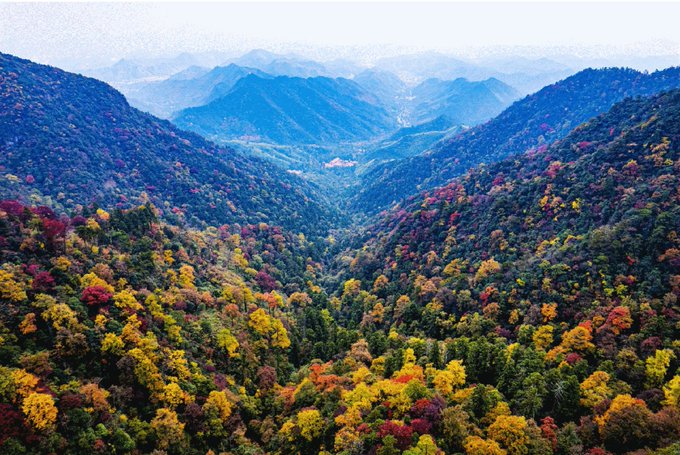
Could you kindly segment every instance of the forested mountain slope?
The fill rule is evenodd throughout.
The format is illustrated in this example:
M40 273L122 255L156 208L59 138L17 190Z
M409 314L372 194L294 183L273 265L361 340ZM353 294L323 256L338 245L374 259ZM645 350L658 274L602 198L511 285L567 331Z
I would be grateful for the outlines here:
M240 80L228 93L206 105L181 111L173 121L179 126L215 139L235 139L250 138L282 144L320 144L369 139L395 128L396 123L379 104L378 100L354 82L346 79L336 79L317 77L305 79L282 76L269 79L250 75Z
M265 161L247 157L227 148L219 148L199 136L181 131L172 125L132 108L121 94L104 83L0 53L0 164L3 176L0 180L0 192L4 198L20 198L26 201L66 208L96 202L107 207L136 205L147 200L152 201L167 217L184 219L196 225L204 223L219 225L226 223L265 222L308 233L324 233L336 217L320 192L298 177L290 174Z
M322 265L310 258L320 256L315 245L264 223L199 231L164 224L150 205L109 212L94 207L76 211L73 217L59 216L47 207L29 207L5 199L0 205L0 453L151 453L156 450L178 454L258 448L260 436L245 435L246 424L264 412L274 417L273 398L293 369L314 359L347 349L356 336L338 327L321 309L327 299L316 283Z
M438 117L443 116L451 120L453 124L462 125L474 125L487 120L501 113L510 103L518 98L517 92L511 87L497 79L491 78L481 81L471 81L461 78L449 81L444 81L437 79L429 79L423 82L413 89L412 94L414 98L410 116L414 123L432 120Z
M491 163L512 155L545 145L563 137L580 124L599 114L605 112L615 103L629 96L650 95L661 91L680 87L680 68L676 67L648 74L628 69L611 68L598 70L588 69L557 83L544 88L536 93L516 102L497 117L452 139L447 140L436 146L429 153L404 160L400 163L388 163L377 167L364 175L362 184L358 189L354 204L355 209L371 212L378 211L421 190L440 185L481 163Z
M338 255L332 269L322 260L333 240L314 241L263 221L263 213L248 213L257 223L192 229L166 223L159 208L137 202L128 210L104 210L87 200L62 202L72 208L69 217L42 205L0 200L0 451L5 453L256 454L306 453L439 455L443 453L474 455L675 454L680 448L680 378L679 374L680 220L680 90L647 98L627 99L549 146L471 170L437 189L415 196L366 231L353 248ZM181 141L199 141L116 101L121 96L93 80L74 80L51 68L23 66L21 75L3 69L9 65L4 57L0 97L21 103L3 112L1 137L10 137L10 125L33 125L32 136L44 141L60 102L74 127L50 129L62 145L101 134L78 134L103 120L84 98L58 95L83 90L114 119L142 118L147 128L122 132L171 144L162 152L212 157L215 169L223 162L215 148L195 149ZM107 159L95 141L47 155L57 162L66 151ZM11 138L7 156L29 149L28 137ZM247 197L267 186L256 180L232 197ZM19 173L2 184L3 196L12 185L27 178ZM68 197L82 197L84 189L72 183Z
M453 386L453 401L462 407L445 413L444 422L427 420L441 432L437 442L450 453L547 453L551 450L527 447L531 425L522 420L499 418L493 403L480 413L474 406L502 399L505 414L516 414L542 421L543 435L554 434L552 453L602 453L588 448L599 445L614 453L627 453L679 440L677 424L672 437L651 411L677 416L679 311L680 227L680 90L649 98L630 99L616 105L607 113L589 122L550 147L473 170L439 188L414 197L367 232L364 241L338 257L342 318L365 335L371 355L385 355L385 365L402 365L400 355L391 350L396 334L415 336L402 347L414 349L428 379L428 365L448 364L454 379L460 372L458 360L465 366L465 385ZM511 420L527 438L523 449L514 447L496 432ZM485 431L503 450L486 440L474 451L469 437L496 419ZM435 390L449 382L433 373ZM369 420L381 407L376 403L366 414ZM398 415L394 405L382 405ZM418 432L414 419L410 431ZM412 407L410 417L419 416Z

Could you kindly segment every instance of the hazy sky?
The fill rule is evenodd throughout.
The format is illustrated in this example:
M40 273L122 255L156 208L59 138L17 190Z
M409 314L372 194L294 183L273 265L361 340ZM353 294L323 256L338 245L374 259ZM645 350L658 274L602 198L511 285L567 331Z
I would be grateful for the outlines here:
M173 55L181 52L220 51L235 53L254 48L302 51L314 56L358 56L365 59L400 52L430 49L467 55L478 55L495 46L538 46L576 53L680 54L680 3L486 3L329 3L251 3L136 3L132 4L84 3L57 4L53 3L0 3L0 50L42 62L57 64L80 62L88 64L117 60L122 57Z

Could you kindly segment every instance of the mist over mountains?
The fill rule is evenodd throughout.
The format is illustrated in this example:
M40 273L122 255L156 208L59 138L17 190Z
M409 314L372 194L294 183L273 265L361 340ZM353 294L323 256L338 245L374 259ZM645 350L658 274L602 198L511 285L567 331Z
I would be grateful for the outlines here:
M255 50L240 56L184 54L174 58L124 60L84 76L0 52L0 453L240 454L441 455L672 455L680 452L680 235L680 65L649 72L621 67L582 68L559 59L499 57L462 59L433 52L376 59L371 66L346 60L317 61L304 56Z
M171 121L180 127L247 154L269 160L343 196L340 203L377 210L431 184L430 172L447 176L431 182L439 184L451 176L437 158L448 142L470 129L464 137L475 137L486 122L493 119L517 102L519 111L545 87L560 87L588 63L608 61L564 54L551 57L520 57L497 53L475 58L461 58L437 52L426 52L378 58L368 64L342 59L318 60L294 53L278 53L256 48L237 57L217 54L183 54L173 58L125 60L91 72L121 90L133 106ZM488 142L484 152L455 152L478 157L470 161L451 158L462 171L468 163L482 163L492 147L508 148L517 153L543 141L549 142L574 125L611 106L611 100L647 91L643 88L619 89L618 84L630 84L625 75L642 73L622 72L603 77L618 95L603 101L600 108L583 110L586 106L575 98L543 121L535 120L530 131L515 134L536 138L533 142L519 137L503 139L508 143ZM673 57L626 58L626 62L641 66L673 62ZM568 91L583 96L596 86L592 84L581 91L575 87ZM492 123L488 129L497 133L505 128ZM407 181L398 173L401 166L412 179ZM551 125L544 131L534 130L541 124ZM551 91L544 96L554 103ZM392 194L392 187L401 189Z

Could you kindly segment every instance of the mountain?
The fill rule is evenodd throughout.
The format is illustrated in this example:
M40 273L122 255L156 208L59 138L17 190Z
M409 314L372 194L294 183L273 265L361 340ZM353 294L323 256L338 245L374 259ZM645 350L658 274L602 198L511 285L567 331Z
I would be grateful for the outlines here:
M286 56L261 49L254 49L234 59L234 63L245 66L256 67L267 64L277 59L290 58L293 56Z
M435 144L448 137L452 137L460 133L463 127L454 124L448 118L441 116L433 120L409 127L405 127L401 128L387 138L382 140L368 148L360 157L363 162L369 161L372 164L383 161L393 160L397 160L425 153Z
M225 95L204 106L182 110L173 121L180 127L194 131L207 137L219 139L250 138L283 144L300 143L334 143L367 139L392 129L395 123L372 95L363 90L358 84L346 79L333 79L322 77L304 79L281 76L269 79L251 75L242 79Z
M424 286L423 280L430 279L442 287L437 293L446 313L459 315L474 309L477 297L507 305L514 289L513 301L541 302L555 301L560 314L567 320L573 315L583 318L599 311L594 307L615 304L622 295L605 294L625 277L629 278L625 294L631 298L662 298L674 285L671 277L678 264L676 229L680 224L680 175L677 171L680 160L680 89L648 97L629 98L615 105L607 112L574 129L565 137L549 146L491 164L477 167L449 181L446 185L412 196L402 206L387 213L375 224L366 229L353 254L340 255L341 260L354 266L345 275L371 283L382 274L391 285L383 291L388 295L399 295ZM472 290L473 301L446 297L446 292L463 289ZM420 285L409 281L423 275ZM486 262L494 268L480 268ZM546 281L554 284L546 289Z
M321 63L303 58L294 54L281 55L260 49L255 49L230 62L240 66L256 68L268 74L279 76L285 76L305 78L323 76L331 76L328 70Z
M393 73L373 68L358 74L353 80L369 92L375 95L390 112L397 116L401 123L412 124L424 123L439 117L445 117L455 124L474 125L495 116L519 97L518 92L500 80L492 78L481 81L470 81L464 78L458 78L454 80L428 79L411 88Z
M418 83L429 78L438 78L444 80L460 78L466 78L472 80L479 80L488 78L494 75L494 70L480 66L475 63L456 58L436 52L425 52L416 54L402 55L378 59L375 64L376 68L394 73L403 80L412 83Z
M434 388L447 396L444 430L429 427L437 446L448 453L523 453L677 453L680 424L673 390L678 390L677 357L678 313L680 245L676 230L680 224L680 89L657 96L625 100L547 148L474 169L437 188L414 197L370 229L356 247L337 256L339 306L349 325L363 329L369 353L379 353L387 366L397 359L421 352L390 369L384 376L408 382L440 364L449 374L434 375ZM473 430L490 425L487 434L504 444L500 451L476 437L452 436L445 428L458 428L461 420ZM530 439L539 443L549 424L550 435L571 432L583 435L545 448L528 447ZM380 398L362 408L366 426L383 417L384 402ZM526 437L519 447L496 435L512 424L520 435L534 431L536 438ZM388 346L402 335L407 341L401 351L390 351ZM391 434L409 434L408 424L398 424ZM383 392L393 384L384 382L372 389L369 379L366 388ZM440 388L453 376L460 386ZM494 395L503 405L482 405ZM422 422L410 421L414 434ZM420 408L413 404L410 415L415 416ZM355 393L342 403L350 407ZM490 410L504 408L502 417ZM585 428L596 430L583 438Z
M321 61L321 63L328 73L334 77L353 78L362 72L366 70L366 67L359 64L351 60L339 58L337 59Z
M258 69L238 66L230 63L228 66L216 67L211 70L206 70L199 67L191 67L165 80L153 82L136 87L128 92L127 97L132 105L162 118L169 118L174 113L186 108L203 105L226 94L241 78L251 74L255 74L263 78L270 77Z
M529 58L518 56L504 56L493 56L482 58L475 61L480 65L498 71L494 76L518 91L522 96L533 93L548 85L552 84L588 67L590 65L578 66L573 68L558 61L547 58Z
M177 81L182 80L188 80L197 78L204 75L210 71L210 69L202 66L197 65L193 65L189 67L174 74L167 78L167 80L173 80Z
M198 59L193 55L187 53L183 53L174 57L168 58L144 59L122 59L110 66L88 70L85 71L86 75L102 80L117 87L119 86L123 87L136 82L158 79L162 79L185 69L198 63Z
M405 101L404 99L408 94L408 89L405 83L395 75L389 72L373 69L368 69L361 72L354 77L353 81L360 85L363 89L377 97L384 106L391 112L399 114Z
M309 233L324 231L334 214L324 203L324 197L302 180L264 161L248 158L232 150L220 148L196 135L183 132L169 123L132 108L121 94L102 82L4 54L0 54L0 163L4 177L0 182L1 195L5 198L21 198L59 207L72 208L80 204L96 202L105 207L136 205L148 199L158 206L166 216L185 219L194 224L210 223L214 225L262 221Z
M608 110L613 104L629 96L647 95L674 88L680 87L680 66L649 74L627 69L612 68L596 70L588 69L539 91L517 102L490 121L434 146L429 153L407 159L399 163L389 163L378 166L364 175L362 183L353 202L355 207L374 212L386 207L422 189L430 188L444 183L478 164L498 161L506 157L548 144L563 137L575 127L591 118Z
M8 454L53 452L46 447L59 447L66 453L93 450L108 453L151 453L158 449L169 454L197 454L218 450L263 452L257 437L229 437L243 427L238 397L228 384L256 386L258 375L274 375L268 386L260 381L261 394L279 387L276 378L332 351L348 350L352 339L318 307L306 307L301 329L296 328L297 303L283 314L283 301L288 295L302 297L303 305L310 296L299 291L307 288L317 303L328 299L316 284L315 274L322 264L312 259L320 253L313 243L302 237L265 224L212 227L202 231L165 223L150 204L109 212L81 206L70 217L42 206L25 206L15 201L1 200L0 205L0 244L3 343L0 347L0 376L3 386L0 393L0 452ZM280 301L281 309L264 307L250 314L266 300L275 305ZM182 403L180 408L167 403L173 391ZM147 437L132 429L139 423L148 429ZM191 424L180 423L187 415L198 412ZM6 299L9 288L18 292ZM314 329L319 322L325 330Z
M303 198L319 198L309 186L265 164L211 144L128 106L121 94L101 82L0 54L0 454L95 453L193 455L212 453L254 454L487 455L671 455L680 452L679 300L680 296L680 90L626 99L542 147L469 170L434 189L413 196L368 225L353 225L345 237L339 217L328 220L334 234L311 240L295 220L321 225ZM394 132L393 141L447 127L446 118ZM207 195L233 200L233 214L212 217ZM128 198L127 208L90 203L109 191ZM214 221L214 225L171 223L174 211ZM136 197L135 189L151 179L150 197ZM273 224L283 219L293 231ZM39 189L58 194L43 198Z
M459 78L452 81L444 81L437 79L429 79L423 82L413 89L411 93L413 98L410 116L414 123L419 123L443 116L448 118L455 124L474 125L491 118L497 115L518 98L518 93L511 87L495 78L490 78L483 81L469 81L463 78Z
M565 78L575 72L571 67L557 61L546 58L533 59L516 56L490 57L478 58L473 60L461 59L434 52L398 56L378 60L376 66L382 69L393 72L407 82L417 84L431 78L446 80L452 80L463 78L473 81L478 81L490 78L495 78L512 87L522 96L536 91L545 86ZM586 66L577 66L577 69L585 68Z

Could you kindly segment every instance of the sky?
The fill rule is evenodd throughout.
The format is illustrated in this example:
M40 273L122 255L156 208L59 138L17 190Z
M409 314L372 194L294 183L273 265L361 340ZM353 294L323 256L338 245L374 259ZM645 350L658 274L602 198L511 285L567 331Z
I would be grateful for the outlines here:
M222 52L235 55L254 48L263 48L274 51L293 51L317 58L353 57L366 62L381 56L430 50L470 57L516 50L535 56L566 53L590 56L611 54L662 55L680 55L680 27L676 24L680 14L680 3L588 2L565 3L551 2L400 3L264 2L234 3L176 3L0 3L0 51L50 64L87 67L111 63L121 58L170 56L183 52Z

